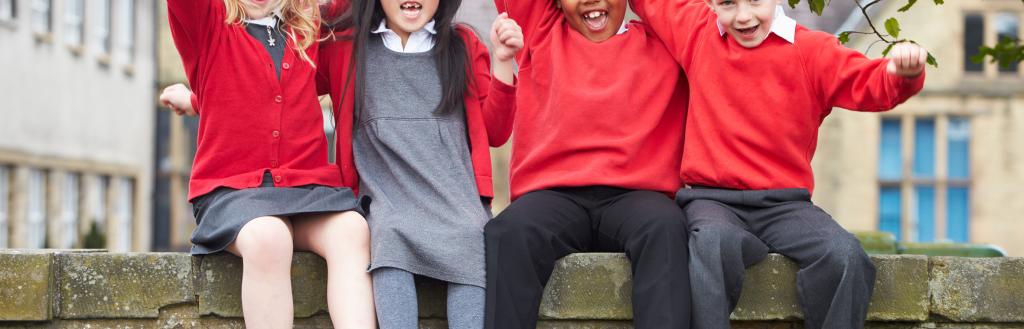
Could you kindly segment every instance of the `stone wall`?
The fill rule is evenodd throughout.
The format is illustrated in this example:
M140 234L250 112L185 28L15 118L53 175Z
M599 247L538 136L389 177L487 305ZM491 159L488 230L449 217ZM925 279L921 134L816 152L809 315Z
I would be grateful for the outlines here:
M240 281L241 263L238 258L227 255L196 257L181 253L139 253L119 254L90 251L31 251L3 250L0 257L0 328L241 328ZM868 318L870 328L1024 328L1024 258L985 258L931 257L919 255L873 255L872 259L879 270ZM622 254L592 253L570 255L559 262L547 288L539 311L542 319L539 328L631 328L631 278L628 261ZM802 315L798 306L795 285L795 264L779 255L771 255L767 260L749 269L742 299L733 315L734 328L800 328ZM323 259L308 253L295 253L292 275L297 328L330 328L325 295L326 268ZM444 288L436 281L419 282L421 328L444 328Z

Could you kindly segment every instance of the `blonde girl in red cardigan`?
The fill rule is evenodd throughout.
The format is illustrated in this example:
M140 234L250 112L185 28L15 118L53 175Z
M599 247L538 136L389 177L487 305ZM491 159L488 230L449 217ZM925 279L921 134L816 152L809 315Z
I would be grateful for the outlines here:
M319 17L316 0L168 0L171 31L183 62L194 97L182 86L168 88L160 100L180 114L199 108L200 123L196 156L191 175L189 196L199 225L193 233L193 255L227 251L242 258L243 266L241 299L247 328L292 328L294 314L290 273L293 250L309 250L325 258L328 270L328 304L333 325L340 328L376 328L370 278L366 270L369 260L369 233L360 202L328 158L315 79Z

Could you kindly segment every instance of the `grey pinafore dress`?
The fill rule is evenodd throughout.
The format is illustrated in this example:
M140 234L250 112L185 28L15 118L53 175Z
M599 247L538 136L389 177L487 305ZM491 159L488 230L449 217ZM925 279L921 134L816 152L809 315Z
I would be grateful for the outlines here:
M431 53L398 53L386 48L380 38L370 38L367 55L365 107L358 110L353 138L353 149L361 180L360 191L374 200L369 207L367 219L371 235L371 270L384 267L391 267L449 282L485 287L483 226L490 218L489 210L482 203L475 183L464 112L462 108L445 115L435 113L441 98L441 86Z

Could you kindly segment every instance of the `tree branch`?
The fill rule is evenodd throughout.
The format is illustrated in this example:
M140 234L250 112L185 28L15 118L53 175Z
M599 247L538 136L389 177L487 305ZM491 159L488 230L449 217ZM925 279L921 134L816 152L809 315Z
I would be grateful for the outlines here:
M867 5L861 5L858 0L854 0L854 1L860 9L865 19L876 36L877 35L879 39L887 43L893 43L884 37L875 26L872 21L870 16L867 11L867 7L883 0L875 0Z

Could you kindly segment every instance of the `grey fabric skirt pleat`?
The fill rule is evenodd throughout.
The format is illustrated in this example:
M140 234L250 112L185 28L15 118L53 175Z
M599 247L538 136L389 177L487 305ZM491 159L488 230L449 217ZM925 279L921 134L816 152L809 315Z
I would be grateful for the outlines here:
M193 211L198 225L191 236L192 247L191 254L195 255L208 254L222 251L234 241L243 226L253 219L268 216L286 217L333 212L356 211L365 217L370 201L368 197L358 198L350 188L313 185L297 187L276 187L266 182L272 182L265 177L263 185L255 188L235 189L222 187L193 200Z

